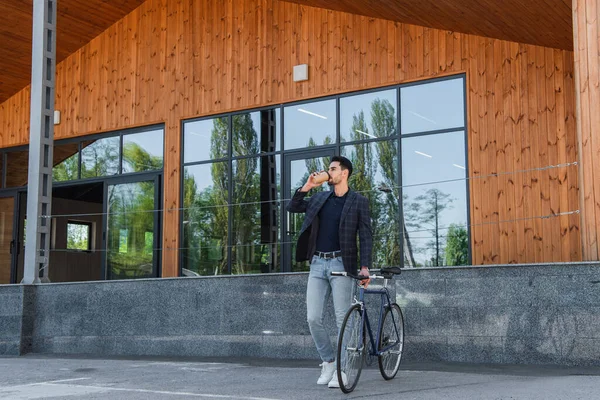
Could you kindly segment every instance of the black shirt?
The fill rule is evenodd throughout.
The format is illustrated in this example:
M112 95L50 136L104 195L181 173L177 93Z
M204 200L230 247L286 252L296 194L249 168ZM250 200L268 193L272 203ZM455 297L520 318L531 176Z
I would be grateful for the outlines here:
M339 198L333 191L319 212L319 230L317 239L316 250L323 252L328 252L340 250L339 231L341 216L347 197L348 192Z

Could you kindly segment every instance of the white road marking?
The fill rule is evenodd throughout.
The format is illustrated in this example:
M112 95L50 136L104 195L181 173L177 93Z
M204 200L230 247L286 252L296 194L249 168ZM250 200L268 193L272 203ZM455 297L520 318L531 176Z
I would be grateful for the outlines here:
M30 385L49 384L53 384L57 383L70 382L84 380L88 380L92 378L86 377L82 377L80 378L75 378L59 380L50 381L38 383L34 383Z
M122 392L144 393L153 394L194 397L198 398L221 399L246 400L280 400L270 398L243 396L201 393L183 392L152 390L147 389L125 388L87 385L69 384L64 383L92 379L83 377L81 378L76 378L43 382L0 388L0 398L8 398L16 400L27 400L42 399L60 396L76 396L79 398L84 398L92 394L105 393L113 391Z
M40 383L38 384L31 384L0 388L0 398L4 399L19 400L25 400L44 399L62 396L74 396L81 399L86 398L93 394L110 392L108 388L88 387L75 385Z
M281 400L277 399L258 397L239 396L231 395L206 394L204 393L180 392L166 391L161 391L145 389L120 388L112 387L80 385L69 385L50 383L45 383L44 386L71 387L75 387L88 388L92 390L109 391L116 391L129 392L158 394L171 395L197 397L226 399L247 400Z

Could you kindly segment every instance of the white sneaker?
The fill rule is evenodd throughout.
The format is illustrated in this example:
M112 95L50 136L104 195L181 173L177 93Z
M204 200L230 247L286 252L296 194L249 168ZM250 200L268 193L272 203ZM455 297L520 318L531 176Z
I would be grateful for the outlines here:
M335 375L336 371L336 365L335 361L331 361L333 362L324 362L320 365L322 368L320 377L318 379L317 384L322 385L327 384L332 378Z
M340 388L340 384L339 384L337 372L336 372L328 384L329 389L330 388ZM343 372L341 372L343 382L346 387L348 383L347 375Z

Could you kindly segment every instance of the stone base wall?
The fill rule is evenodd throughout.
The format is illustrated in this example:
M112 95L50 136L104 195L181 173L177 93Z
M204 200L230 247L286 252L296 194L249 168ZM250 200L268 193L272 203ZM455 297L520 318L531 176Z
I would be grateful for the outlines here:
M54 284L33 286L0 285L0 355L22 354L28 352L48 354L86 354L100 356L139 356L250 357L296 359L319 359L305 321L305 292L307 273L255 275ZM404 311L406 325L405 359L409 361L427 361L572 365L600 365L600 263L575 263L562 265L524 265L448 268L405 269L395 282L396 299ZM331 305L327 317L332 338L336 332Z

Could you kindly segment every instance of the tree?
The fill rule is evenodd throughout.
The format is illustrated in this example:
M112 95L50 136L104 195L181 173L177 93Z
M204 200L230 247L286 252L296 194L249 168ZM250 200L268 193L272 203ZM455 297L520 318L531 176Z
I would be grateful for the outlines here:
M377 263L377 259L382 253L381 248L382 240L377 240L379 233L379 221L381 207L378 200L379 193L375 189L375 177L377 170L377 165L373 160L373 149L371 143L362 143L353 145L353 150L348 156L353 166L353 172L350 183L353 189L365 196L369 200L372 223L372 229L375 239L373 245L374 262ZM362 110L357 114L353 114L353 122L349 134L351 141L357 141L363 139L364 133L369 133L368 128L365 122L364 113Z
M57 182L67 181L72 180L78 179L79 157L79 153L75 153L68 158L53 167L53 180Z
M100 139L89 144L82 149L81 178L85 178L112 175L116 173L119 165L119 140L116 136L110 138Z
M234 273L249 273L249 268L254 262L254 245L259 245L259 236L260 206L257 202L260 196L259 190L260 186L260 176L258 170L258 157L237 160L233 162L232 169L233 191L232 196L233 240L233 264L232 268ZM257 154L259 151L258 136L249 113L233 116L234 148L234 154Z
M428 190L423 194L416 197L414 202L409 205L408 209L414 216L414 221L412 225L421 229L425 229L431 233L432 239L427 242L427 249L433 249L434 254L431 258L431 262L433 266L440 266L444 259L444 251L443 246L445 238L441 234L440 220L442 212L452 206L453 199L449 195L435 188Z
M469 264L468 255L468 233L466 228L452 223L449 227L446 240L445 257L446 255L446 265L453 266L463 266Z
M216 162L211 165L211 174L213 185L210 191L210 210L212 214L212 221L214 224L211 228L212 239L210 244L213 249L214 258L218 257L217 252L221 253L220 260L215 260L213 274L221 274L227 270L228 218L228 203L229 199L228 182L228 165L224 162ZM215 159L219 158L228 153L227 148L227 142L228 118L214 118L211 134L211 158Z
M380 263L384 265L400 265L401 258L400 239L400 229L404 230L404 224L400 224L399 203L400 192L397 186L397 141L376 141L377 156L384 181L379 183L378 188L383 194L383 202L379 216L378 231L380 246L378 250L380 254ZM394 135L397 131L396 116L394 107L388 100L376 98L371 105L371 121L374 137L383 137ZM405 236L404 245L406 250L409 242Z

